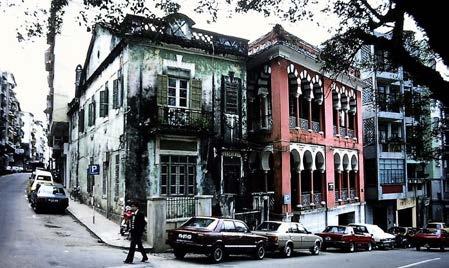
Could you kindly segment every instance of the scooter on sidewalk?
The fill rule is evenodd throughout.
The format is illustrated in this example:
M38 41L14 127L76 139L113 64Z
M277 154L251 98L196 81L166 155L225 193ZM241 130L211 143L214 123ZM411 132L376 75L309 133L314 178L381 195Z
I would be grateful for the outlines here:
M128 240L130 237L131 221L134 213L129 205L126 205L122 214L121 217L122 218L120 226L120 234L123 236L127 236Z

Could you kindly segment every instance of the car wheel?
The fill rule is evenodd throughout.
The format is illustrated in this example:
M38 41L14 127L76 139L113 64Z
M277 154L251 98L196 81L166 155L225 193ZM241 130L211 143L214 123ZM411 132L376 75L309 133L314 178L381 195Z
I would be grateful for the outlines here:
M354 243L350 243L348 247L348 252L354 252L355 250L355 244Z
M259 244L256 248L255 257L255 259L260 260L262 260L264 258L265 254L265 248L263 244Z
M311 254L314 255L318 255L320 251L320 245L317 241L317 243L315 243L313 247L310 250Z
M368 243L367 248L368 251L372 251L372 247L373 249L372 243Z
M174 254L176 259L183 259L185 257L186 253L185 251L178 249L174 249Z
M223 248L221 245L216 245L213 249L211 254L210 256L213 262L218 263L222 261L224 257L224 253Z
M287 257L291 257L293 251L293 247L290 243L286 245L283 250L283 256L289 258Z

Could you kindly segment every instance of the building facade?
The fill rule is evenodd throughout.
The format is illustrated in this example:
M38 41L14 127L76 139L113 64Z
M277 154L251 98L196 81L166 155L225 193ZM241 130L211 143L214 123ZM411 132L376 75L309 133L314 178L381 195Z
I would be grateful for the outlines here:
M366 221L387 229L395 225L404 226L423 226L427 219L429 202L426 189L428 175L426 171L429 163L417 150L416 144L426 147L431 146L431 137L424 131L419 135L416 131L430 120L430 103L423 101L427 93L426 89L414 83L403 69L390 63L387 52L372 46L364 46L359 55L365 60L369 58L374 59L376 64L372 69L362 72L362 77L369 86L363 90L363 114L365 173L366 194L367 204Z
M77 85L75 97L69 105L70 133L67 170L70 188L78 184L85 198L90 195L94 196L96 206L111 218L118 218L125 200L134 199L144 202L154 199L162 198L166 207L166 218L173 221L191 216L196 207L196 201L200 196L217 194L223 176L221 159L225 156L233 159L233 170L242 170L242 139L246 134L244 123L246 70L247 40L226 36L192 27L194 22L183 14L174 14L160 21L128 15L119 30L99 24L94 31L84 66L77 67ZM99 175L89 175L87 169L92 165L100 165ZM211 175L222 173L217 179Z
M247 187L253 194L268 195L262 199L270 201L263 204L270 210L261 219L299 220L313 232L322 231L325 226L333 224L347 224L353 222L365 222L365 201L363 164L361 87L364 83L355 75L343 75L336 79L320 71L321 67L318 57L318 49L284 30L280 25L276 25L272 31L250 44L249 49L247 101L248 117L247 121L248 139L251 149L248 161L249 171L246 177Z
M24 152L21 146L21 143L24 133L22 129L23 125L21 114L20 104L16 97L16 94L14 90L17 85L13 74L8 72L2 72L0 69L0 173L6 172L8 166L22 165L23 155Z

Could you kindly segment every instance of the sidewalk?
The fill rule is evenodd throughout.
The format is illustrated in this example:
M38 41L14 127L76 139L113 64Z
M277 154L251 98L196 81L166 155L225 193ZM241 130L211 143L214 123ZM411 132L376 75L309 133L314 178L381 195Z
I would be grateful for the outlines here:
M97 211L95 213L95 225L93 222L93 213L92 208L88 206L72 200L69 200L69 206L66 210L72 215L83 225L87 228L103 242L110 246L119 248L124 249L129 249L130 243L125 237L121 236L119 232L120 228L118 224L108 219ZM144 241L143 245L146 250L151 250L148 244Z

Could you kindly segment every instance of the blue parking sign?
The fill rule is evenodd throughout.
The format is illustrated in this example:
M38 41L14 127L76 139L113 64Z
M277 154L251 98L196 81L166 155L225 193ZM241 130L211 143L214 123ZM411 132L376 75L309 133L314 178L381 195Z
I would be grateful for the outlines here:
M88 175L99 175L100 173L100 166L97 164L92 164L94 165L89 165L88 171Z

